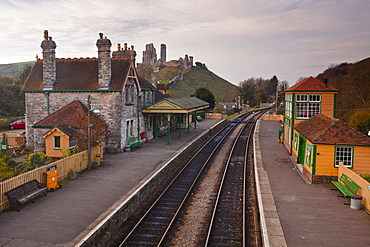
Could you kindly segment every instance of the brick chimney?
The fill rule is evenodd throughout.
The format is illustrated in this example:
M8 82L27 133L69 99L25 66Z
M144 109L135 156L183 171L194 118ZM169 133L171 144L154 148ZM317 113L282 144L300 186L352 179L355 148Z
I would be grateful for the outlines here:
M118 57L127 58L133 60L135 65L136 57L136 52L133 45L131 45L131 49L130 47L129 49L127 43L124 43L124 48L121 48L121 44L119 42L117 45L117 51L113 51L112 53L112 57Z
M109 85L111 81L111 53L110 49L112 44L110 40L105 37L104 39L103 37L103 33L99 33L100 38L97 40L96 45L98 48L98 77L99 89L106 90L109 88Z
M42 51L43 55L43 90L52 90L54 84L56 80L56 66L55 55L56 43L51 39L53 38L48 36L48 30L44 30L44 39L41 44Z

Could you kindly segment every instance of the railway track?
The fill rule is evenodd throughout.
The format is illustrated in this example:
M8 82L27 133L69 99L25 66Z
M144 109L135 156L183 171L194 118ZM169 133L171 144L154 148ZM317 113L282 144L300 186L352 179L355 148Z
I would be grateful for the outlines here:
M203 146L187 163L163 191L159 197L148 207L140 218L129 227L125 226L120 239L114 246L163 246L190 246L245 245L248 241L246 235L250 234L259 235L257 230L246 230L246 218L251 219L254 213L248 215L249 208L244 202L248 201L246 197L252 197L246 192L248 177L248 164L247 145L256 120L263 112L243 114L232 121Z

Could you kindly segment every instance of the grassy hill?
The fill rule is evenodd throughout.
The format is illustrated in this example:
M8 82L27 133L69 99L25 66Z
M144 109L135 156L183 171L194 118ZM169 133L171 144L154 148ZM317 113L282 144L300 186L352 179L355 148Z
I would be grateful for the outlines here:
M28 65L33 66L33 64L36 62L32 61L28 61L30 62L25 62L6 64L0 64L0 76L16 77L24 66Z
M180 67L170 66L166 67L161 67L159 71L155 73L138 69L138 73L149 81L152 81L153 77L157 81L167 84L176 77L181 77L170 88L167 93L174 97L188 97L196 92L196 88L206 88L212 92L215 97L216 101L222 101L229 102L233 101L235 97L239 95L238 87L218 76L211 71L201 66L196 66L189 69L184 69Z
M187 97L195 93L197 88L206 88L212 92L217 102L218 101L231 101L236 97L235 92L237 87L229 82L221 78L212 72L206 69L197 66L192 68L188 71L183 74L183 80L178 81L171 89L171 92L174 97Z

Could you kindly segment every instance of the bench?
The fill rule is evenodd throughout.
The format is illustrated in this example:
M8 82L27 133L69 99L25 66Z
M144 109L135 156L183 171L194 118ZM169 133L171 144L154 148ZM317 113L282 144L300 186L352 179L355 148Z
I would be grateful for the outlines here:
M167 135L168 132L167 127L160 127L158 130L158 137L161 137Z
M199 122L203 120L203 118L202 117L198 115L199 116L196 116L197 121Z
M356 193L360 187L359 185L358 185L347 176L348 175L342 174L339 180L337 181L331 181L334 185L343 195L345 199L345 203L345 204L349 204L349 203L346 199Z
M16 187L4 193L8 198L11 207L19 211L20 206L24 204L29 201L33 202L34 203L33 199L42 194L46 197L47 188L44 184L39 182L35 179L30 181Z
M138 137L133 137L127 140L127 144L131 147L133 147L138 146L142 143L140 142Z

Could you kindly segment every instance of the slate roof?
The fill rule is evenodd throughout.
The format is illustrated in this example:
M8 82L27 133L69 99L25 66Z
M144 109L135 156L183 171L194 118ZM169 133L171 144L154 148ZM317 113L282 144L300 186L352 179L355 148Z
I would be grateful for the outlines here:
M54 126L64 133L70 137L77 133L77 131L69 126L64 124L62 125L60 125Z
M56 82L52 90L98 90L98 58L81 58L67 59L61 58L63 59L56 59ZM112 81L109 86L108 90L123 90L124 84L128 75L130 66L132 62L132 60L119 57L111 57L111 77ZM43 90L43 59L38 59L34 65L22 89L22 90L26 91ZM151 84L143 79L140 79L140 84L146 85L143 88L151 88L153 87L146 84Z
M168 85L161 83L157 83L156 86L157 90L166 90L167 89L166 86Z
M51 128L55 126L67 125L73 128L87 128L88 111L88 107L79 100L75 100L70 103L46 117L32 126L32 127L37 128ZM96 121L100 122L105 123L99 116L91 112L91 121Z
M329 91L327 92L335 91L339 91L339 90L332 87L316 79L311 76L311 77L305 79L299 82L285 90L284 89L285 92L294 91Z
M169 101L186 109L192 109L201 107L205 106L209 106L209 103L202 100L198 98L194 97L185 97L183 98L170 98L164 99Z
M325 115L321 114L317 114L309 119L296 124L294 128L308 139L313 143L318 144L340 144L359 145L363 145L370 146L370 137L369 137L358 131L353 128L346 123L338 119Z
M155 90L156 88L150 83L145 79L139 76L138 77L140 85L140 86L142 89L146 89Z
M43 135L44 138L48 135L53 132L54 129L58 129L65 134L70 137L71 137L77 133L78 131L74 129L67 125L63 124L64 125L58 125L53 128Z

